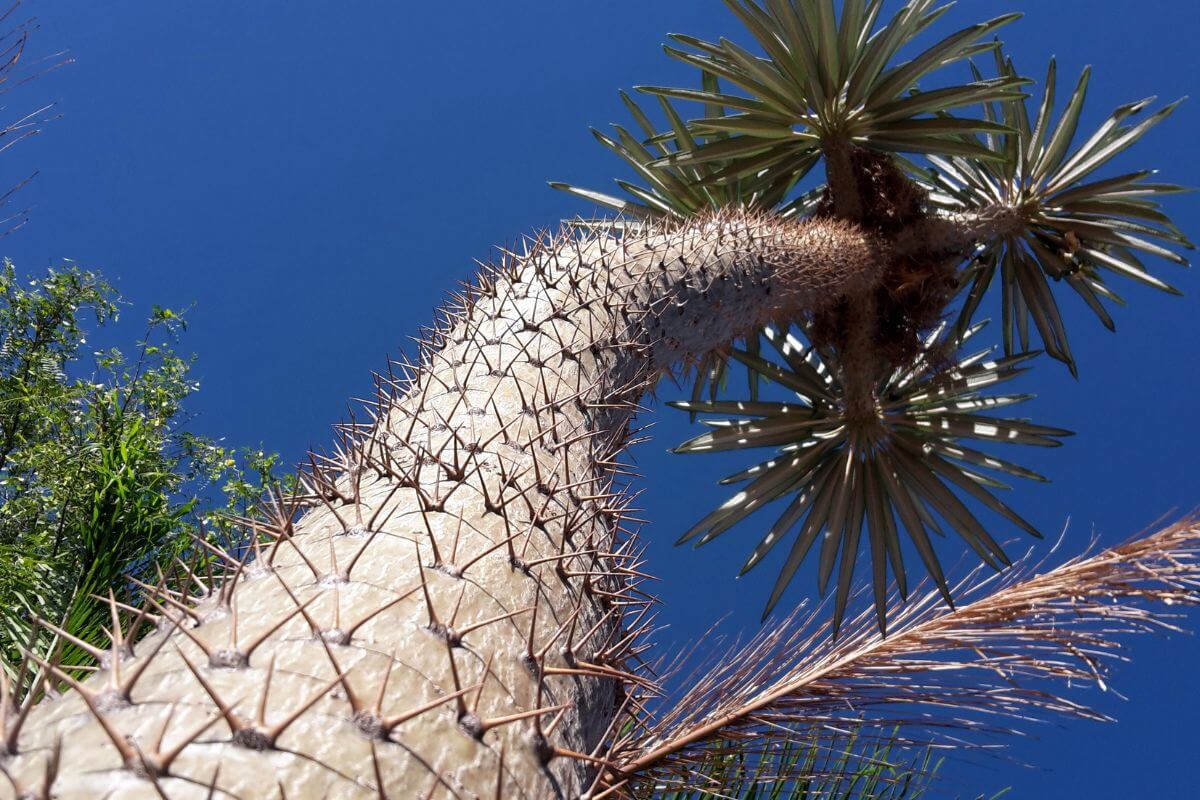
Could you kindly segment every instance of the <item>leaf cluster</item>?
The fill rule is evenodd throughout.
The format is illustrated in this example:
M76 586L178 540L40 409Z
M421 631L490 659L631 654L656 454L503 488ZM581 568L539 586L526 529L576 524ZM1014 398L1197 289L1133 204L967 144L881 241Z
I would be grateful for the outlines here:
M33 638L32 619L42 618L85 643L103 645L109 605L96 599L111 590L125 603L134 599L125 575L137 576L156 561L169 560L188 547L193 526L189 518L203 508L213 523L206 535L230 535L231 527L218 512L241 513L273 483L277 458L259 450L238 452L189 431L185 402L200 386L190 375L191 361L175 353L174 344L185 323L181 315L156 306L131 360L118 348L88 350L88 330L116 322L123 301L100 275L69 266L23 282L12 264L5 261L0 277L0 553L7 566L0 573L0 642L6 667L21 661L19 649ZM69 644L60 652L66 665L87 663L86 651Z
M684 783L693 788L671 788L667 779L639 794L649 800L717 800L724 797L745 800L918 800L928 796L944 761L932 746L913 750L901 744L895 731L881 735L864 729L863 725L851 722L844 726L846 730L833 737L824 726L814 725L808 733L775 742L768 752L752 754L728 741L713 741ZM1001 791L990 798L996 800L1006 793Z

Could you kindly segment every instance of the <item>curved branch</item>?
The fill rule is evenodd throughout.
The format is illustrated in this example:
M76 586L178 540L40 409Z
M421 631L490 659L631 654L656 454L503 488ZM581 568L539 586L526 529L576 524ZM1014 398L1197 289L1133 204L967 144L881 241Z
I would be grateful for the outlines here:
M897 235L890 244L897 255L921 253L942 253L969 256L979 245L990 245L1021 232L1026 223L1015 210L1005 206L995 206L972 211L956 212L938 211Z

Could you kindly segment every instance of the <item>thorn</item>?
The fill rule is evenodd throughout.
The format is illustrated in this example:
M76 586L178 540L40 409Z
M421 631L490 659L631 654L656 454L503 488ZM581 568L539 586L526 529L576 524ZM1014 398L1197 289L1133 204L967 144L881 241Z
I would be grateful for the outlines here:
M24 654L31 658L48 671L63 681L80 696L103 731L120 754L122 762L128 766L137 763L137 755L127 739L110 722L97 703L97 693L82 684L64 671L28 652Z
M491 624L516 617L521 614L533 611L535 606L529 606L524 608L494 616L478 622L473 623L461 629L457 629L458 637L461 639L471 632Z
M487 730L527 719L557 712L562 712L573 707L572 702L548 707L539 708L482 721L481 725Z
M373 769L379 800L390 800L385 787L385 781L382 773L382 769L379 761L377 749L375 741L371 739L370 744Z
M464 695L475 690L477 686L470 686L455 692L435 699L397 715L382 718L379 725L384 735L378 738L387 738L401 724L424 714L452 700L457 701L460 705Z
M33 619L34 623L85 651L101 666L105 666L108 660L106 652L75 636L44 619L36 616Z
M498 754L498 761L496 785L493 800L503 800L503 781L505 772L504 768L505 748L506 744L502 739Z

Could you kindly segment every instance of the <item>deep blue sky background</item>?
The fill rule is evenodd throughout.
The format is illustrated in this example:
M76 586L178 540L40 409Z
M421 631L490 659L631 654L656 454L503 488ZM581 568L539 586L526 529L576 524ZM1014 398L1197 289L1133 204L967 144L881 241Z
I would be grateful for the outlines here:
M107 273L131 301L127 342L150 303L194 307L184 348L199 354L198 431L282 451L292 462L310 445L324 444L348 397L369 391L368 373L399 348L490 246L589 208L545 187L546 178L606 189L620 165L594 143L586 128L626 120L615 90L640 83L691 82L691 75L658 50L667 31L749 40L717 0L492 3L311 2L101 3L39 0L23 7L43 23L30 54L66 49L78 62L8 96L9 114L56 98L65 117L0 160L4 186L35 167L42 172L14 203L34 206L31 225L0 242L0 251L29 273L69 258ZM1055 480L1049 486L1021 486L1013 502L1048 533L1070 521L1066 549L1080 550L1093 535L1114 543L1168 512L1197 504L1196 344L1200 333L1200 280L1173 266L1155 263L1156 271L1188 292L1182 300L1120 284L1129 301L1114 337L1068 300L1081 380L1046 360L1023 384L1040 395L1030 415L1080 434L1060 450L1021 456ZM951 792L991 791L1010 784L1018 798L1186 796L1193 791L1200 705L1196 684L1200 647L1194 637L1136 641L1114 684L1130 701L1095 693L1087 699L1121 719L1118 724L1041 725L1011 749L1032 770L993 763L951 766ZM974 0L951 13L951 25L1021 9L1028 17L1003 31L1020 69L1040 79L1049 55L1059 56L1061 88L1088 62L1097 67L1085 121L1095 125L1114 105L1152 93L1169 100L1196 90L1195 59L1200 12L1181 0ZM683 414L654 414L656 440L634 453L644 472L652 570L663 577L665 639L683 641L728 612L727 630L754 629L776 564L735 582L733 575L763 519L701 552L670 548L676 534L722 496L711 481L734 466L727 460L667 456L663 449L691 434ZM1198 111L1194 100L1122 162L1161 169L1171 181L1200 186L1195 150ZM1170 206L1184 230L1200 236L1200 203L1186 195ZM810 590L807 581L787 596L797 602Z

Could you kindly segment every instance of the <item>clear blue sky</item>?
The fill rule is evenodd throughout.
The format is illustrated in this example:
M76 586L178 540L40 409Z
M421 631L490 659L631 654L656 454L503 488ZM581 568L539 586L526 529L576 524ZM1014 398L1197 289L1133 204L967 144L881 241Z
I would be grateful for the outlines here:
M236 443L263 444L295 460L308 445L324 444L348 397L369 391L368 373L404 345L448 290L494 245L588 208L544 187L549 178L605 189L619 165L594 143L586 128L625 120L615 90L637 84L692 80L658 48L668 31L748 39L717 0L495 3L295 2L111 3L36 0L22 7L42 20L32 55L67 48L77 62L8 97L9 112L58 98L63 118L0 160L4 183L35 167L42 173L15 203L34 205L31 225L0 242L0 251L31 272L70 258L114 277L140 317L152 303L194 307L185 345L199 355L198 430ZM1027 463L1054 478L1052 485L1021 487L1013 502L1048 533L1070 521L1066 547L1075 551L1094 535L1114 543L1172 510L1194 507L1200 435L1194 410L1200 387L1193 361L1200 330L1200 280L1176 267L1156 263L1155 269L1188 293L1177 299L1121 284L1131 306L1119 313L1116 337L1068 303L1081 379L1045 360L1023 384L1040 395L1030 415L1079 432L1060 450L1026 456ZM1193 788L1200 697L1195 686L1200 646L1193 637L1136 641L1114 684L1129 700L1092 692L1088 699L1120 723L1041 725L1010 750L1032 770L996 762L950 768L953 792L990 791L1011 784L1016 798L1185 796ZM1086 120L1096 124L1114 105L1154 93L1167 100L1196 91L1195 60L1200 11L1182 0L973 0L951 14L963 24L1016 9L1028 17L1002 31L1021 70L1040 78L1048 55L1057 54L1063 77L1092 62L1096 68ZM682 414L654 413L656 440L634 453L644 472L652 570L662 576L668 641L687 639L727 612L730 630L754 628L776 565L734 581L751 529L701 551L671 549L669 542L719 495L711 480L729 471L729 461L667 456L663 449L690 435ZM1200 111L1193 100L1123 163L1161 169L1168 180L1200 186L1195 146ZM1184 230L1200 237L1200 203L1187 195L1170 207ZM794 603L810 590L806 581L787 596Z

